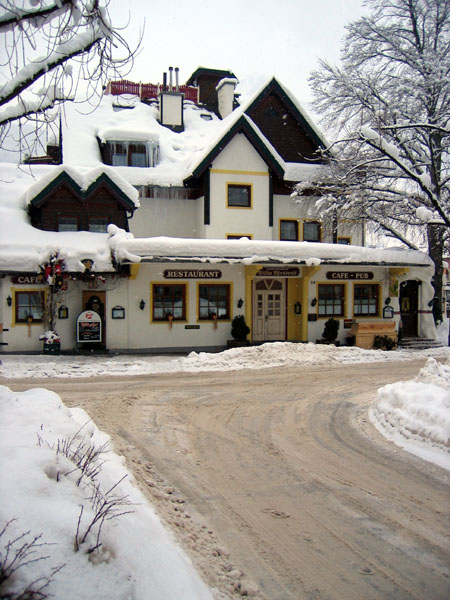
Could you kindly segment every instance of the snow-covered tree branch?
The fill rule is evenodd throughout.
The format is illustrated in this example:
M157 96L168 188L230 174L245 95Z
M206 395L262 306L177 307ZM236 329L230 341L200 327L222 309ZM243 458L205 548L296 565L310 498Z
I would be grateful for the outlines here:
M2 49L0 67L0 145L10 131L10 125L13 121L31 118L34 124L34 137L37 144L36 128L52 122L55 117L47 112L57 105L73 98L83 90L83 97L99 97L108 78L124 75L122 69L131 65L136 50L131 50L118 29L111 24L107 10L108 0L0 0L0 42ZM32 151L21 133L18 138L22 149ZM23 132L23 122L19 130Z
M440 303L442 276L442 259L445 245L450 243L450 156L450 0L365 0L371 15L348 25L339 67L323 61L311 77L315 106L329 130L334 131L335 141L327 152L332 174L329 181L316 183L315 189L327 199L320 204L323 210L341 215L345 212L370 220L406 245L415 245L414 235L420 232L428 239L428 251L436 265L435 285L436 297L434 309L436 319L441 318ZM303 195L300 187L296 193Z

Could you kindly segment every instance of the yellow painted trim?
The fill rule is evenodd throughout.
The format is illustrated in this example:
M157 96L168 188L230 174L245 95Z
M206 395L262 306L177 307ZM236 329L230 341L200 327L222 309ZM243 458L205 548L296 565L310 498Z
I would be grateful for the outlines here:
M302 268L302 281L301 302L302 306L301 325L301 340L307 342L308 340L308 330L309 290L309 280L320 270L321 266L306 266Z
M340 282L325 280L327 281L320 281L316 282L316 294L315 296L317 300L316 307L316 314L318 319L326 319L333 318L337 320L347 318L348 302L349 291L348 288L348 281L340 281ZM318 289L319 285L344 285L344 300L343 315L319 315L319 298Z
M236 209L253 210L253 183L248 182L244 182L226 181L226 191L225 204L226 208L231 210ZM231 186L250 186L250 206L228 206L228 187Z
M135 280L137 277L141 266L140 262L139 264L131 264L130 267L130 274L129 279L131 280Z
M202 285L214 286L225 285L229 285L229 319L217 319L217 323L230 322L233 317L233 300L234 296L233 291L233 281L222 281L218 282L204 281L197 281L196 296L196 318L198 323L211 323L213 319L200 319L199 314L199 286Z
M293 222L297 223L297 240L295 241L299 241L300 230L300 226L301 220L296 218L284 218L280 217L279 219L278 228L278 239L281 240L281 221L286 221Z
M352 318L361 319L368 319L381 318L382 314L382 290L383 288L381 282L372 281L367 283L359 282L353 282L352 289ZM378 285L378 300L377 315L356 315L354 312L354 294L356 285Z
M252 321L253 309L253 281L256 275L263 267L263 265L246 265L245 268L245 312L244 312L246 323L250 330L249 336L252 341L253 319Z
M389 272L394 276L398 277L402 276L406 274L410 271L410 267L389 267Z
M265 176L269 177L269 173L265 171L251 171L239 170L217 169L211 169L210 172L213 173L223 174L242 175Z
M16 292L23 292L27 293L34 292L44 292L44 317L42 321L32 322L30 325L35 326L44 326L45 322L45 307L47 304L48 288L35 286L31 288L11 287L10 292L12 298L11 313L11 322L10 326L15 327L28 326L29 324L26 322L16 322Z
M287 288L286 292L287 298L287 340L292 341L301 340L301 325L302 321L301 314L299 315L295 314L294 306L297 301L301 301L301 280L298 278L287 278ZM302 306L302 312L303 310L303 304Z
M153 320L153 295L152 290L154 285L163 285L167 286L176 285L185 285L185 299L186 309L185 311L186 319L174 320L173 323L185 323L189 322L189 281L185 280L182 280L174 282L165 280L166 281L151 281L150 284L150 316L149 314L151 324L168 324L168 320Z
M399 285L398 281L400 277L408 273L411 270L407 267L389 267L389 288L388 292L390 297L399 298Z
M301 240L305 241L304 238L304 224L307 223L318 223L319 227L319 240L320 244L322 242L323 234L323 222L317 219L302 219L301 222L301 227L302 231Z
M344 239L349 240L349 244L347 245L352 245L352 236L344 235L338 235L337 238L338 244L340 239Z
M226 235L226 239L233 239L235 238L230 238L227 236L235 236L246 237L250 239L253 239L253 234L241 233L227 233Z

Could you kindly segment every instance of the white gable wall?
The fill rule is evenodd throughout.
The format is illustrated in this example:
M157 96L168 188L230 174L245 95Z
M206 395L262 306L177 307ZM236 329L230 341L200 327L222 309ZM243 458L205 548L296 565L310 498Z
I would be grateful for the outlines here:
M237 134L212 163L210 178L210 225L205 227L204 237L209 238L225 239L227 234L251 234L254 239L272 239L272 232L269 223L269 171L267 165L243 134ZM248 184L252 186L252 208L227 207L227 184Z
M199 208L203 209L203 203L199 200L192 200L168 198L141 198L140 202L141 206L134 214L133 218L129 220L129 225L131 233L136 237L147 237L160 236L196 238L197 220L197 215Z

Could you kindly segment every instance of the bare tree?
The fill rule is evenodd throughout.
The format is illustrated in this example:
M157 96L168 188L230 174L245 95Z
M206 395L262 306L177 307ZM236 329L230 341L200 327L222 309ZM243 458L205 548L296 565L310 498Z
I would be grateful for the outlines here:
M315 106L329 128L336 131L336 140L328 150L332 176L318 185L321 196L321 209L336 217L347 212L373 222L384 232L410 247L415 247L414 232L428 241L428 252L435 264L435 298L433 310L436 321L442 319L442 257L450 232L449 154L450 124L450 0L365 0L371 14L348 25L339 67L323 61L310 78L315 99ZM296 189L301 196L309 186L304 184Z
M38 143L40 128L56 119L54 107L75 98L76 93L81 91L90 98L100 95L103 86L109 77L115 77L126 67L130 67L140 39L135 50L131 50L121 33L110 21L108 13L108 0L0 0L0 42L2 61L0 65L0 147L4 145L5 139L10 132L12 123L19 122L19 139L20 149L30 151ZM24 121L32 122L33 129L27 137Z

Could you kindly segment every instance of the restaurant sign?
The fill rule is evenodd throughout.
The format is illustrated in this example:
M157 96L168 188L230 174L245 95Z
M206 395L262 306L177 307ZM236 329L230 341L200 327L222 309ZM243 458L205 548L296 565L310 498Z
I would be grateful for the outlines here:
M165 279L219 279L223 276L220 270L210 270L188 269L176 269L171 270L167 269L169 270L165 270L163 274Z
M374 276L373 272L355 271L356 272L338 271L329 271L325 274L327 279L336 280L372 280Z

